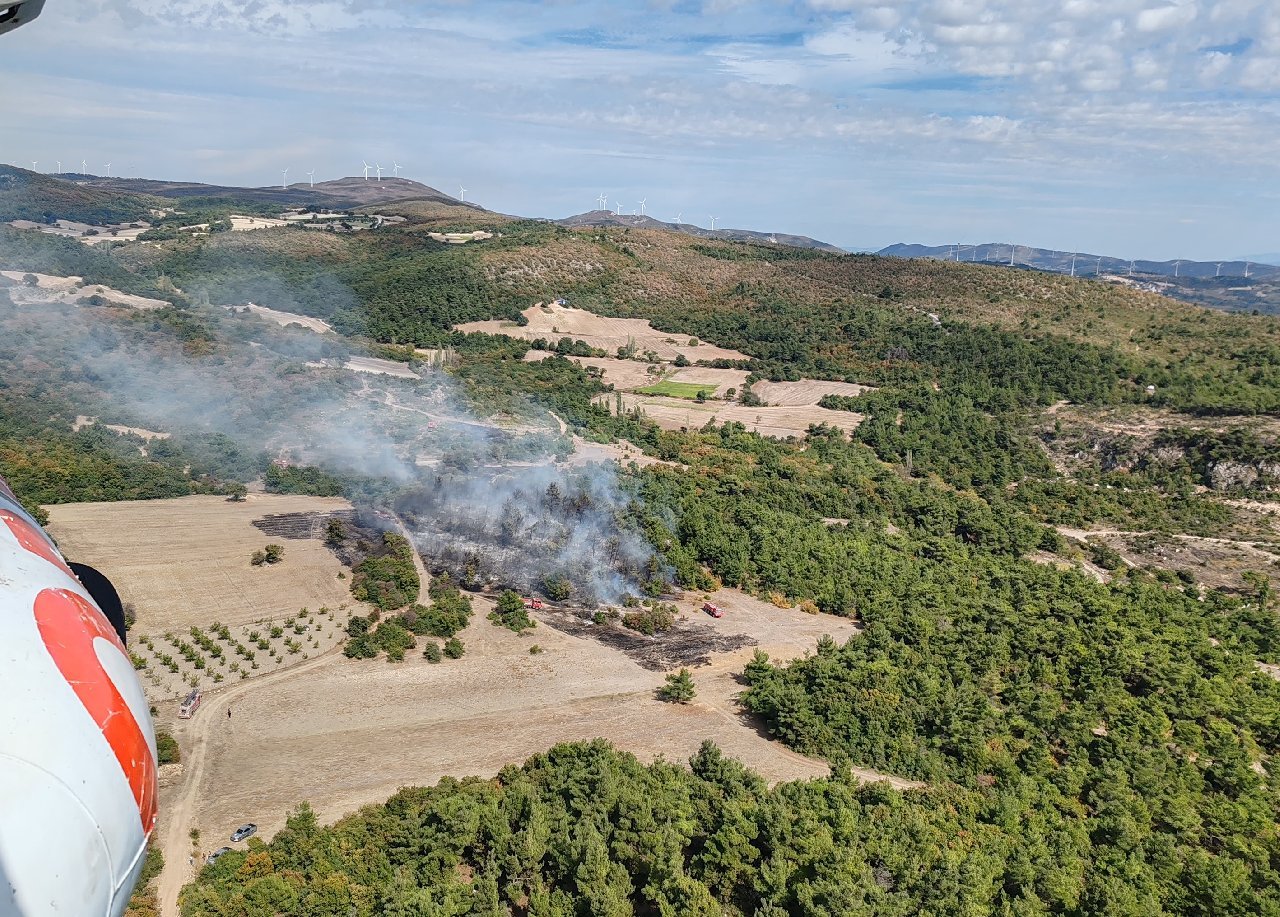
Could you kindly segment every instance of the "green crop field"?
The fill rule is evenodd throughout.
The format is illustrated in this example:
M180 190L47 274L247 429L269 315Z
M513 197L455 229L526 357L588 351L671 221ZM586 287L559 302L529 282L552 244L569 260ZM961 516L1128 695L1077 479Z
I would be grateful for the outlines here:
M664 381L635 390L643 394L664 395L692 400L695 400L700 392L706 397L710 397L714 394L716 386L706 384L686 383L671 381Z

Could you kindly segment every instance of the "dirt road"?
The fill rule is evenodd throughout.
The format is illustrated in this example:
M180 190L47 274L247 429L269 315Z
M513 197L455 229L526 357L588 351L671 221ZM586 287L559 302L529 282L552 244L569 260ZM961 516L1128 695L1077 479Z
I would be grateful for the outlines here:
M158 880L158 899L162 917L179 917L178 896L182 887L192 880L201 863L197 861L194 868L187 863L191 848L189 836L201 784L204 777L211 732L227 727L226 711L229 705L253 692L267 688L284 680L301 676L325 663L339 651L335 648L326 654L287 670L247 681L207 695L199 712L182 734L183 762L183 779L178 789L178 797L170 806L163 808L164 824L159 841L164 858L165 866ZM206 833L201 840L202 847L215 849L225 843Z

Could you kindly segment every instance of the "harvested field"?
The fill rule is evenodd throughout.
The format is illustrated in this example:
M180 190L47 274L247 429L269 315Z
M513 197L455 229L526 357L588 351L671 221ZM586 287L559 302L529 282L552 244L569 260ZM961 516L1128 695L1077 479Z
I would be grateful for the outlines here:
M343 367L353 371L389 375L404 378L416 379L420 377L411 370L407 364L371 357L348 357Z
M249 303L242 306L230 306L226 307L232 312L247 311L285 327L292 325L297 325L322 334L332 331L332 326L320 319L281 311Z
M530 341L539 338L555 341L562 337L568 337L611 352L634 343L638 352L653 351L663 360L672 360L680 353L691 361L723 359L747 360L746 354L704 343L689 347L689 337L658 331L646 320L603 317L587 311L553 304L536 304L523 312L529 323L520 327L513 322L495 321L480 321L457 325L456 330L469 333L501 334Z
M288 225L288 221L281 219L275 219L263 217L254 217L231 215L229 219L232 231L248 231L279 227Z
M862 415L851 412L829 410L812 405L804 407L749 407L738 404L711 400L702 403L681 399L633 394L621 394L624 410L640 409L665 429L699 429L714 420L718 424L735 421L764 436L780 438L804 435L810 425L823 423L848 431L856 429L863 419ZM604 394L599 401L612 407L616 396Z
M760 381L752 387L752 392L769 406L790 406L799 407L815 405L826 395L856 397L865 392L875 391L874 387L851 383L811 380L806 379L795 382L778 382Z
M254 820L265 838L281 828L286 809L306 799L326 821L387 797L402 785L431 784L446 775L492 774L558 742L605 738L648 761L660 754L675 760L687 758L708 737L772 781L823 775L829 766L797 754L763 736L753 721L743 716L731 698L743 688L736 677L750 655L749 648L714 656L712 665L693 671L700 697L690 705L669 705L655 699L664 678L598 641L570 636L545 622L521 637L485 621L489 602L478 600L475 620L460 636L467 648L465 657L433 666L414 651L403 664L348 660L336 655L302 664L296 671L230 688L227 700L212 694L194 720L172 723L183 750L198 749L184 764L185 784L166 789L161 810L170 821L162 829L171 878L186 878L186 832L198 825L210 850L237 824ZM853 622L784 609L724 589L714 597L727 611L718 621L692 611L700 595L681 603L688 627L756 643L785 658L805 652L823 632L842 640L857 632Z
M297 512L272 514L253 520L252 525L268 536L290 540L303 540L324 539L329 521L336 519L353 524L358 516L354 510L338 510L330 512Z
M346 499L251 493L244 502L231 502L219 496L195 496L164 500L50 505L50 530L68 557L94 565L113 580L124 601L136 606L138 634L156 634L219 622L232 626L286 617L305 607L336 606L350 602L347 581L336 578L344 571L339 561L318 541L289 542L282 563L265 567L251 567L249 556L272 540L252 523L265 516L299 512L327 514L352 510Z
M17 286L9 287L7 291L14 305L44 305L59 303L80 306L90 305L89 300L93 297L100 297L104 304L143 310L164 308L170 305L167 301L129 294L98 284L85 286L82 276L63 277L43 274L30 274L19 271L0 271L0 275L18 282ZM27 285L22 279L33 275L37 280L36 285Z

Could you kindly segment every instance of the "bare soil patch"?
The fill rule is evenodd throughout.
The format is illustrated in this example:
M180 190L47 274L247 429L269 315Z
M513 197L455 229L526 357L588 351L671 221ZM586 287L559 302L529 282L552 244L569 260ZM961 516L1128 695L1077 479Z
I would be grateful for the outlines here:
M751 390L768 405L799 407L815 405L826 395L856 397L866 392L875 391L874 387L859 384L805 379L794 382L777 382L763 381L756 383Z
M99 297L103 304L145 310L164 308L170 305L167 301L125 293L100 284L85 285L82 276L63 277L17 271L0 271L0 275L18 281L18 285L8 288L7 292L15 305L43 305L58 303L79 306L90 305L91 297ZM37 278L36 285L29 285L23 281L29 275Z
M288 225L288 221L281 219L232 215L229 219L232 231L250 231L269 228L274 228Z
M320 319L281 311L250 303L240 306L227 306L232 312L241 311L247 311L285 327L292 325L298 325L321 334L333 331L332 326Z
M133 435L149 441L155 439L167 439L171 438L171 433L154 431L138 427L134 427L118 424L100 424L103 428L111 430L116 433ZM73 431L77 431L85 427L98 424L98 418L82 415L78 415L72 426Z
M348 358L343 367L353 371L389 375L404 378L416 379L420 377L410 369L408 365L378 358L353 356Z
M530 341L539 338L555 341L562 337L569 337L610 352L633 343L639 352L652 351L662 360L672 360L681 353L690 361L725 359L746 360L747 356L739 352L705 343L689 346L690 337L658 331L646 320L613 318L596 315L590 311L552 304L536 304L523 312L529 323L521 327L513 322L495 321L471 322L456 326L458 331L501 334Z
M804 435L811 424L824 424L848 431L856 429L863 419L863 415L851 412L830 410L813 405L800 407L785 407L775 406L753 407L711 400L701 403L684 399L623 393L621 397L624 409L631 410L638 407L664 429L698 429L713 421L718 424L735 421L764 436L779 438ZM605 395L600 398L601 403L615 406L615 396Z
M1118 553L1125 563L1137 567L1151 567L1188 572L1198 582L1212 588L1242 589L1245 585L1242 576L1245 572L1260 572L1271 576L1280 571L1280 542L1255 541L1177 534L1107 530L1090 531L1059 527L1062 535L1083 543L1088 539L1097 539Z
M236 699L231 720L214 700L191 721L175 724L179 743L188 744L202 723L206 725L206 774L196 800L194 821L214 848L238 822L256 821L266 837L281 827L286 808L307 799L326 820L385 798L402 785L432 783L446 775L491 774L555 743L603 737L649 761L659 755L681 760L709 737L773 781L826 774L827 764L804 758L765 738L731 700L742 688L736 677L752 650L714 654L712 664L693 671L700 698L688 706L664 704L655 698L664 677L602 642L565 633L545 619L532 631L520 636L487 622L488 600L479 599L473 623L460 635L468 650L464 658L430 665L415 651L404 664L349 660L335 655L294 675L267 681ZM691 610L700 596L682 602L685 631L758 644L785 658L801 654L824 632L843 640L857 632L853 622L776 607L724 589L714 597L727 611L719 621Z

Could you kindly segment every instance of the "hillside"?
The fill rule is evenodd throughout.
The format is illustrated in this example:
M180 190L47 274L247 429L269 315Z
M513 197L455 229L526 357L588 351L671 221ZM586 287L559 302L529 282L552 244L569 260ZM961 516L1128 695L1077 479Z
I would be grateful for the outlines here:
M369 205L406 217L354 233L291 226L121 242L88 251L74 240L0 226L0 469L29 504L148 499L193 494L191 524L149 506L152 545L166 543L165 523L194 534L199 519L249 519L257 488L339 494L353 513L405 531L432 583L380 592L381 617L314 613L326 642L347 644L259 680L244 667L204 713L223 714L232 701L250 733L205 719L178 728L195 779L174 793L184 816L166 827L162 904L185 914L1273 914L1280 906L1280 619L1271 580L1280 563L1280 319L1220 313L1145 291L1042 271L699 237L659 226L574 227L492 214L428 195ZM193 874L185 871L192 823L220 844L222 827L254 819L257 837ZM320 539L341 550L374 534L340 520L297 519L344 595L357 576L338 578ZM432 635L464 585L476 611L445 662ZM144 312L106 294L70 301L57 292L60 277L158 299ZM303 545L290 541L278 573L305 576ZM210 620L182 619L229 659ZM222 562L264 584L244 548ZM304 660L312 611L290 619ZM525 612L519 594L563 604ZM360 577L400 576L359 560Z
M729 241L765 243L840 253L844 251L833 245L806 236L783 233L769 233L750 230L728 228L711 230L693 224L666 222L644 215L619 214L606 210L595 210L554 221L569 228L596 227L618 227L672 231L702 238Z
M0 163L0 222L27 220L39 223L50 223L58 219L97 225L129 223L151 219L151 210L160 203L147 198L144 190L127 193L96 187L90 182L68 181Z
M1236 311L1259 311L1269 314L1280 314L1280 268L1263 260L1249 261L1238 259L1213 262L1186 260L1152 261L1127 259L1081 252L1073 253L1002 243L930 246L899 243L880 250L877 254L890 257L930 259L1003 265L1099 279L1213 308Z

